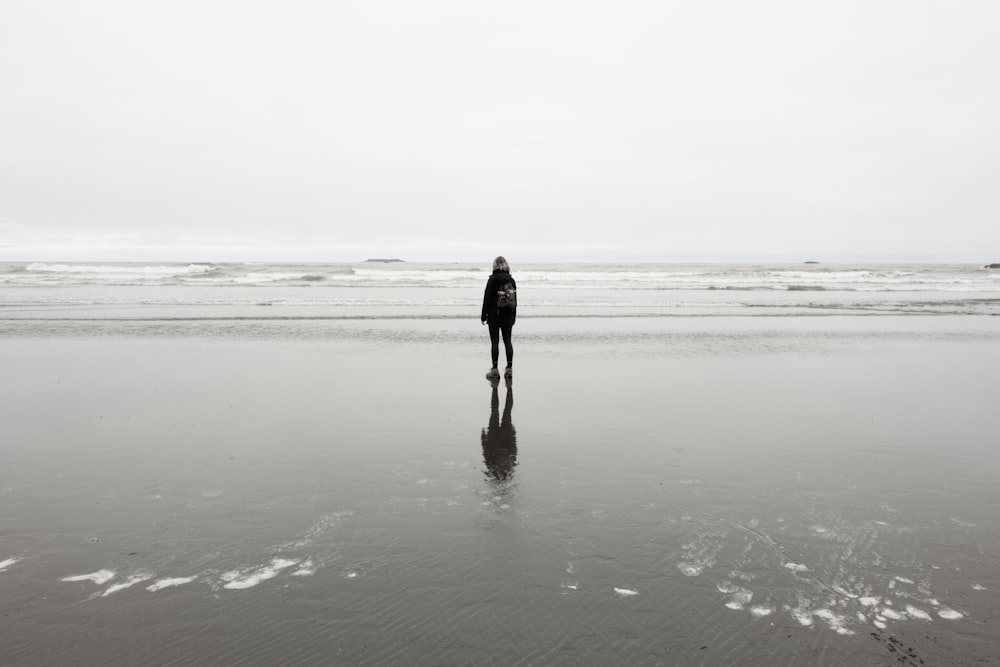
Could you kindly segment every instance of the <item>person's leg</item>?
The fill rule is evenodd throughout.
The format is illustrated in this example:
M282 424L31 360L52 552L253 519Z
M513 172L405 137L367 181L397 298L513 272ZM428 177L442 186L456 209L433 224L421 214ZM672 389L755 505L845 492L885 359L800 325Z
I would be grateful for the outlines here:
M508 318L503 318L500 323L500 327L503 337L506 359L508 368L512 368L513 358L514 354L512 342L512 324Z
M492 368L497 368L499 356L500 324L494 321L490 321L488 325L491 342L491 354Z

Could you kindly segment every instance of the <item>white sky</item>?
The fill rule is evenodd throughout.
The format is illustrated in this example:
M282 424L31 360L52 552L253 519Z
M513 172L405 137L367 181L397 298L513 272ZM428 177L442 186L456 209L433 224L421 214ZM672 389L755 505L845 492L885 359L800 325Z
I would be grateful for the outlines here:
M515 261L550 259L695 259L1000 261L1000 3L994 0L678 1L287 1L1 0L0 5L0 260L353 260L390 255L412 260L484 261L501 252Z

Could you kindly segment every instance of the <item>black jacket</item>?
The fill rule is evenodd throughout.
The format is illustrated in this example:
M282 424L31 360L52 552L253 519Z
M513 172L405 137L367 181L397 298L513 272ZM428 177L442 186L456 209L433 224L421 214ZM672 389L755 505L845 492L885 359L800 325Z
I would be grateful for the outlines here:
M481 317L481 322L498 321L499 311L497 303L498 299L498 293L506 282L513 282L516 291L516 283L508 271L494 270L489 278L485 289ZM511 324L513 325L516 318L516 307L504 310L511 313Z

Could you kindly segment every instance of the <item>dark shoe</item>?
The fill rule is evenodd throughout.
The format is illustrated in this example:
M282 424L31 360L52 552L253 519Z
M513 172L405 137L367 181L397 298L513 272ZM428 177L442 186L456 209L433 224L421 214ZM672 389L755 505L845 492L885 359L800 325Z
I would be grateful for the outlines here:
M509 379L512 378L512 368L511 366L507 366L504 372L504 377Z
M493 366L486 375L486 379L500 379L500 374L497 368Z

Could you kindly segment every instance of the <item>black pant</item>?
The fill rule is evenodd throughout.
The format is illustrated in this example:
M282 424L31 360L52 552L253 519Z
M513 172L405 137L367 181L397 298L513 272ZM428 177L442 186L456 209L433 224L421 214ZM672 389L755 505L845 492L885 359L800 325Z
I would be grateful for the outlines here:
M504 313L499 313L498 315L489 319L488 324L491 342L491 353L492 367L497 367L499 356L499 341L502 332L508 368L512 366L513 358L513 348L511 340L513 323L513 318L510 314Z

